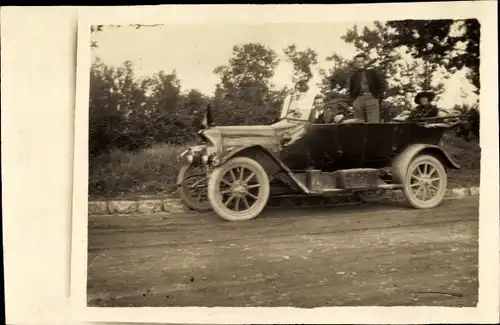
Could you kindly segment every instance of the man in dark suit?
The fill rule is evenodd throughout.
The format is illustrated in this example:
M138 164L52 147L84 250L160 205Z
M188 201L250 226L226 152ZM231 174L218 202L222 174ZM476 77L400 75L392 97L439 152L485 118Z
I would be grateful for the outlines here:
M325 123L333 123L336 116L340 114L347 115L348 107L345 103L340 100L342 99L332 100L326 105L321 95L317 95L314 99L313 105L314 111L310 113L315 113L314 123L320 124Z
M430 92L421 92L416 95L414 100L417 105L412 111L409 116L408 120L437 117L439 112L439 110L435 105L431 104L435 97L434 93Z
M313 100L313 109L310 114L314 114L314 117L310 117L310 120L314 121L314 123L324 123L324 111L325 107L323 99L321 95L316 95Z
M353 67L354 65L354 70L349 76L345 87L353 101L354 115L355 118L371 123L378 123L380 120L380 104L387 88L387 83L384 76L382 76L379 72L369 68L365 68L365 64L366 56L363 54L359 54L354 57Z

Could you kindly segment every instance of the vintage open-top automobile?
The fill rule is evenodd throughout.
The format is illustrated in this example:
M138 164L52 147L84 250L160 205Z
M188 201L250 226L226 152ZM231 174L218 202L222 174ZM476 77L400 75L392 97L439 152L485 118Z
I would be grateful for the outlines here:
M212 210L223 219L231 221L249 220L258 216L266 206L270 196L289 195L310 195L323 196L337 194L355 193L363 201L377 201L384 197L387 191L401 188L407 202L414 208L423 209L437 207L444 198L447 186L447 169L459 169L458 165L440 146L441 138L449 123L443 123L443 118L408 122L366 123L353 120L345 120L339 123L321 124L315 123L314 107L305 104L293 94L289 94L284 102L280 117L272 125L238 126L209 126L198 132L205 143L186 149L179 157L185 162L179 173L177 183L182 202L191 209L199 211ZM310 107L300 115L299 108Z

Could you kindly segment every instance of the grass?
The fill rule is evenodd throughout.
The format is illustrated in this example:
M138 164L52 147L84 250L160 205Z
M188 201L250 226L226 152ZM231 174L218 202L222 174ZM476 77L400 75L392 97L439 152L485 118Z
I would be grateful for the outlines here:
M448 187L479 186L480 180L480 169L481 149L478 142L475 140L468 142L462 139L446 133L443 138L443 147L446 151L460 165L460 169L456 170L449 170Z
M115 151L100 156L94 159L91 165L89 184L89 197L94 198L129 197L144 195L163 195L173 193L175 189L175 181L180 164L176 157L187 147L166 144L132 153L131 152ZM480 147L476 141L467 142L462 139L446 134L444 138L444 148L461 166L461 170L450 170L449 177L449 187L468 186L478 186L480 178Z
M180 146L166 144L156 146L136 152L128 152L116 150L110 153L96 157L91 164L89 182L89 197L117 197L141 195L162 195L172 193L175 189L175 183L177 174L180 164L177 157L185 148Z

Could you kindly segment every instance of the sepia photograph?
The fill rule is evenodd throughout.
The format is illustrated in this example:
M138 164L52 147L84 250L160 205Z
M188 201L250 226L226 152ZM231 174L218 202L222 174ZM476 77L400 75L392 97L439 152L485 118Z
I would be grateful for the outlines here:
M481 169L480 116L482 111L480 74L482 25L478 18L465 18L370 20L255 23L166 23L89 24L86 57L79 57L79 70L88 82L79 95L86 98L88 143L86 307L287 307L311 309L321 307L477 307L479 299L479 214Z

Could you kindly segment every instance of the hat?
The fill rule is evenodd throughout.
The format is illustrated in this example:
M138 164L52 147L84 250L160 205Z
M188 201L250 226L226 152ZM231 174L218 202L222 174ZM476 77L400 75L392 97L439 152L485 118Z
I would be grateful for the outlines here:
M420 102L421 98L425 97L428 98L429 102L433 100L435 96L436 95L432 92L428 91L424 91L417 94L414 100L417 105L420 105Z

